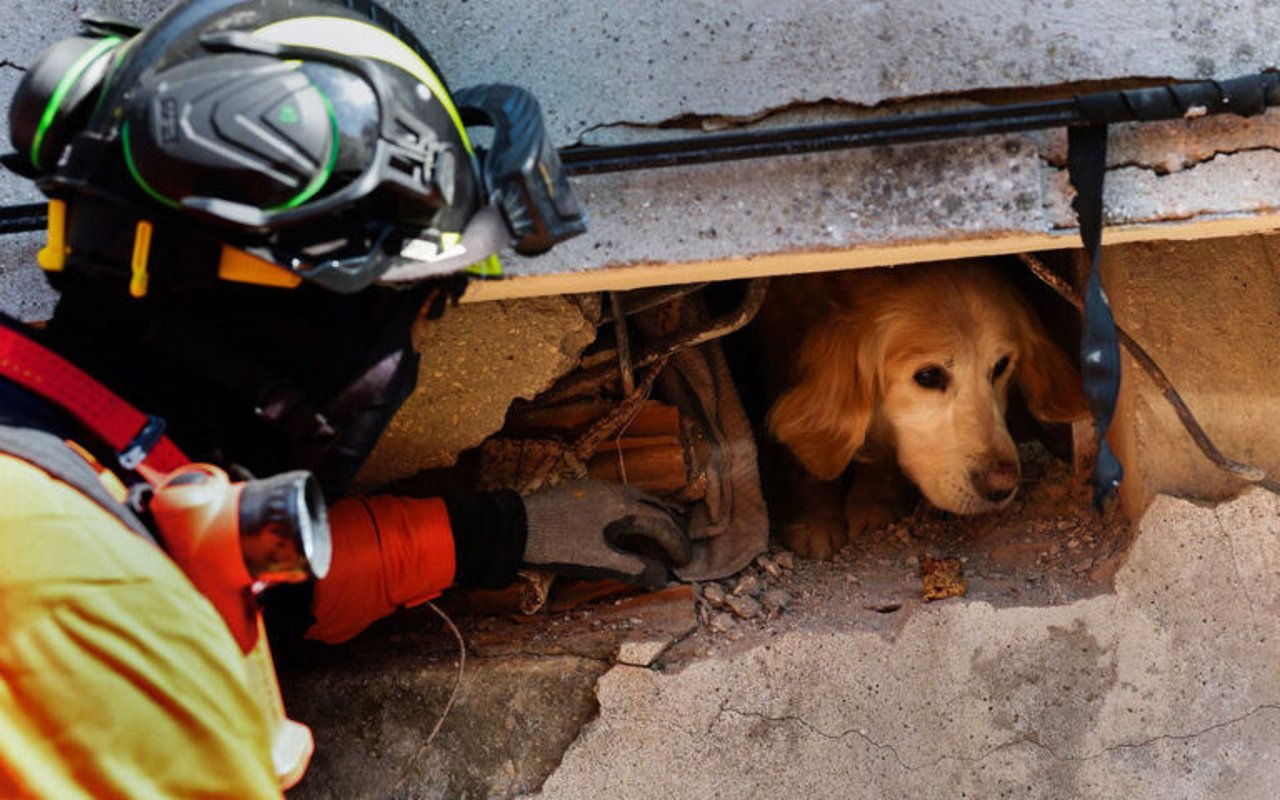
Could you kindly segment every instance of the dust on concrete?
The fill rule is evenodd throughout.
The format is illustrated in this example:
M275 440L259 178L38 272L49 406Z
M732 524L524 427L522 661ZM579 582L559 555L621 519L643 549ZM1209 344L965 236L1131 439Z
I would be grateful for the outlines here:
M839 630L876 630L890 637L925 603L920 562L926 558L959 559L968 588L964 597L935 601L945 603L981 601L996 607L1064 605L1113 590L1113 578L1126 557L1134 535L1133 527L1113 502L1101 514L1093 508L1090 480L1034 443L1022 447L1023 487L1009 508L991 514L963 517L941 512L922 502L909 517L858 537L827 563L801 559L776 548L739 575L698 586L700 630L667 653L663 666L676 669L692 660L747 648L798 626ZM754 607L733 600L744 596L756 600Z

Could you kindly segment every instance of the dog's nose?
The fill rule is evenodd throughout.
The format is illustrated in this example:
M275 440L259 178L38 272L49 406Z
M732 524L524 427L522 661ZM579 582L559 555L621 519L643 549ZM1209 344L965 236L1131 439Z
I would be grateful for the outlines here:
M977 493L988 501L994 503L999 503L1006 500L1014 494L1017 488L1020 475L1017 461L999 460L985 470L978 470L971 474L971 481Z

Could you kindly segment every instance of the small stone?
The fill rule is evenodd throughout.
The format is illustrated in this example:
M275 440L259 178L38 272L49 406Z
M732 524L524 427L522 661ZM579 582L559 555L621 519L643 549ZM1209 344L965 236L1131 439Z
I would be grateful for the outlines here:
M1076 523L1071 520L1059 520L1056 524L1057 530L1064 531L1072 529L1076 527Z
M774 578L779 578L782 574L782 568L772 559L766 556L760 556L756 562L759 567L770 576Z
M617 659L620 663L636 666L650 666L669 646L670 642L657 640L649 641L632 641L621 643Z
M1075 549L1080 546L1080 542L1077 538L1072 538L1067 541L1066 546L1069 549Z
M718 612L713 614L710 620L709 627L713 630L719 632L725 632L737 626L737 621L731 614L724 612Z
M761 598L762 605L766 613L770 616L775 616L788 607L792 602L792 596L784 590L778 589L765 591Z
M735 595L726 599L726 604L733 613L741 619L750 619L757 616L761 613L761 606L759 602L752 597L744 595L740 596Z
M708 583L702 587L702 595L708 604L715 608L722 608L724 604L726 596L722 587L716 583Z
M789 551L781 551L774 555L773 560L778 566L785 570L793 570L795 566L794 554Z
M736 596L753 595L760 589L760 582L756 575L749 573L740 578L731 593Z

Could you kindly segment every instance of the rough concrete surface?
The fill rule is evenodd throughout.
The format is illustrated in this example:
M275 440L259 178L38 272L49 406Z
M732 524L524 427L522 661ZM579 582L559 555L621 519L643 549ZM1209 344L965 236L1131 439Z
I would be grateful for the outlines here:
M502 427L508 407L515 398L531 399L550 386L554 380L574 368L583 349L595 339L595 323L572 297L548 297L449 308L440 319L426 322L415 331L414 342L420 358L418 386L397 413L358 476L359 484L376 486L427 469L451 466L460 452L475 446Z
M1272 798L1280 776L1280 601L1270 589L1280 578L1280 508L1276 495L1257 490L1216 510L1163 496L1151 507L1113 592L1061 606L996 608L984 601L958 600L910 608L890 632L861 629L858 619L874 613L850 607L847 616L793 620L779 633L763 627L716 653L672 670L614 667L598 682L599 718L586 727L537 796L542 798L993 797L1072 798Z
M652 595L628 598L541 619L474 618L452 597L440 603L457 622L466 641L466 665L460 665L458 644L426 606L387 619L345 647L296 647L276 651L282 687L289 714L313 727L318 751L304 781L290 795L291 800L401 797L441 800L514 796L536 790L558 764L564 752L597 710L594 694L597 680L615 661L643 665L695 627L690 591L684 586ZM439 722L441 726L435 741L430 733ZM445 712L456 685L456 699Z
M782 562L718 584L724 598L760 582L785 596L781 609L725 621L694 611L687 588L557 610L538 618L477 616L455 597L443 601L466 641L467 661L456 699L435 740L429 740L458 678L458 645L425 606L391 618L345 646L282 652L281 676L289 712L315 728L317 761L291 798L578 798L969 797L1264 800L1280 779L1280 602L1271 588L1280 580L1280 497L1259 489L1213 508L1162 495L1133 532L1088 515L1086 483L1054 476L1009 514L950 528L942 517L919 517L861 539L832 562ZM923 550L961 556L969 589L965 597L924 603L916 557ZM697 587L700 608L716 583Z
M857 116L1034 97L1122 82L1229 78L1270 69L1280 63L1280 8L1268 0L1153 0L1119 5L1101 0L984 0L956 5L930 0L888 3L821 0L782 4L759 0L731 4L667 0L642 4L485 0L441 5L389 0L385 4L419 34L454 86L504 81L526 86L540 98L556 144L692 135L703 128ZM635 265L668 265L661 282L681 282L680 264L796 254L781 270L803 269L803 254L1023 236L1055 237L1072 247L1069 194L1052 137L1013 137L1021 152L1004 158L1007 137L808 157L795 157L574 179L594 222L592 231L538 259L507 258L509 275L542 275ZM1110 225L1184 222L1275 214L1278 115L1272 112L1263 122L1198 120L1161 126L1117 126L1115 138L1141 141L1120 151L1136 158L1115 164L1107 194ZM0 13L13 22L0 32L0 111L28 63L48 44L74 30L76 15L93 11L149 22L168 4L157 0L31 3L0 0ZM26 313L49 303L35 280L8 280L32 264L33 244L0 251L0 266L6 281L2 307ZM0 173L0 194L7 202L36 200L25 181ZM1175 163L1185 166L1175 177L1158 175Z
M1269 470L1271 487L1280 486L1280 429L1274 423L1280 411L1280 234L1179 243L1140 243L1108 249L1104 259L1105 280L1118 323L1154 357L1217 447L1228 457ZM1210 462L1191 441L1155 382L1126 354L1115 441L1129 475L1122 487L1130 512L1140 511L1154 495L1161 492L1207 500L1220 500L1238 493L1246 484Z
M1180 79L1228 78L1280 65L1280 10L1269 0L1147 0L1122 5L1104 0L972 0L961 5L931 0L896 1L810 0L781 4L768 0L745 0L731 4L695 0L657 0L644 4L486 0L444 4L386 0L383 4L420 35L449 81L459 87L488 81L525 84L543 101L557 143L568 144L598 129L631 125L651 126L688 116L720 115L753 118L769 110L830 99L867 108L893 99L1137 77ZM39 4L3 0L6 28L0 35L3 62L21 67L47 42L74 28L76 16L93 11L149 23L168 3L161 0L62 0Z

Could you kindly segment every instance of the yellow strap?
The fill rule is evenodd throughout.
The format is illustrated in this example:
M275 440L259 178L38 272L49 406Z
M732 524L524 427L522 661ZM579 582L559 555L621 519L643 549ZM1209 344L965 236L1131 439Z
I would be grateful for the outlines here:
M252 255L244 251L224 245L221 250L217 277L226 281L284 288L294 288L301 284L303 278L280 266Z
M65 243L66 213L66 203L62 200L51 199L48 203L47 245L37 253L37 261L40 267L46 271L53 272L61 272L65 266L66 256L69 250Z
M152 224L145 220L139 220L135 230L135 238L131 261L131 278L129 288L130 296L137 298L142 298L147 294L149 282L148 267L149 253L153 228Z

